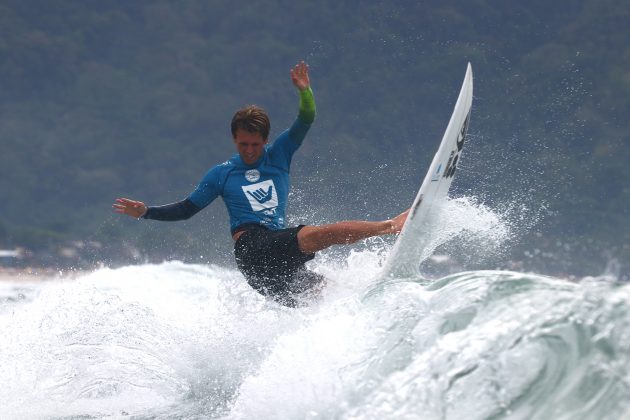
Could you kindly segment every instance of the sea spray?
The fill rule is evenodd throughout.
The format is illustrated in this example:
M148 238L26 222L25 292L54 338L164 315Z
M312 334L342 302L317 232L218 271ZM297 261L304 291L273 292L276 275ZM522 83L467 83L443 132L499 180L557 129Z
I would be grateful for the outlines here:
M392 418L457 419L516 418L617 419L628 413L627 396L630 392L630 289L612 276L587 278L582 284L538 275L501 271L466 271L443 277L414 276L383 281L382 270L391 242L374 238L350 249L343 257L333 250L322 253L308 266L329 279L320 299L301 309L284 308L254 292L236 270L213 265L193 265L176 262L97 270L70 281L54 280L24 287L7 283L0 306L0 404L3 418L113 417L257 419L316 418L363 419ZM443 214L448 235L436 236L435 250L455 250L482 258L493 246L511 240L510 225L500 216L468 198L450 200Z
M322 418L409 418L422 414L422 418L584 418L619 418L628 408L630 349L630 288L605 279L593 278L581 284L530 274L490 271L461 273L432 281L415 278L384 284L368 293L379 273L381 258L377 252L358 252L333 270L317 265L313 268L331 277L330 288L310 308L286 309L253 292L238 272L220 267L170 263L100 270L73 281L43 283L33 296L19 302L3 302L0 317L3 339L0 345L0 400L4 418L48 418L68 416L134 416L197 418Z
M513 224L507 213L501 213L494 211L473 197L460 197L453 199L448 199L435 214L435 223L430 226L431 234L435 236L435 240L431 243L419 257L420 262L427 261L437 248L441 247L442 251L458 257L460 264L469 263L473 261L482 261L489 258L494 257L504 249L506 242L512 239Z

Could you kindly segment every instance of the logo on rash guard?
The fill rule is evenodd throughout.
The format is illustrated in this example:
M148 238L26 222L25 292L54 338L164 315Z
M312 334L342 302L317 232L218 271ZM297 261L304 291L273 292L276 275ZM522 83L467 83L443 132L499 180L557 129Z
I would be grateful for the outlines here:
M241 187L251 206L253 211L257 212L260 211L265 211L265 214L275 214L275 209L278 205L278 198L275 186L272 180L268 180L258 183Z
M250 182L255 182L259 180L260 178L260 172L256 169L252 169L245 172L245 178Z

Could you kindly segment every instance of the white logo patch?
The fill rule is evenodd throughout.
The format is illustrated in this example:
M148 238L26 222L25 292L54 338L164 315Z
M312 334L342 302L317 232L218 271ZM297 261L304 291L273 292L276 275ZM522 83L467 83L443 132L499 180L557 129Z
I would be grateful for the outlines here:
M245 172L245 178L250 182L255 182L259 180L260 178L260 172L256 169L252 169Z
M269 180L258 183L241 187L252 208L255 212L266 210L265 214L275 214L275 209L278 205L278 195L274 184L272 180Z

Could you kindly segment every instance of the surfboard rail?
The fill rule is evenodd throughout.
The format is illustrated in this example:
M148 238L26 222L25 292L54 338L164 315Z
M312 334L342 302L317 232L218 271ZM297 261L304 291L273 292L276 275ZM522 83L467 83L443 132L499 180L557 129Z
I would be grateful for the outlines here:
M472 105L473 88L472 65L468 63L466 72L462 86L452 114L440 144L427 173L412 204L410 213L384 265L384 275L392 277L409 276L418 274L421 257L432 239L420 236L426 233L431 223L431 210L445 201L459 163L465 143Z

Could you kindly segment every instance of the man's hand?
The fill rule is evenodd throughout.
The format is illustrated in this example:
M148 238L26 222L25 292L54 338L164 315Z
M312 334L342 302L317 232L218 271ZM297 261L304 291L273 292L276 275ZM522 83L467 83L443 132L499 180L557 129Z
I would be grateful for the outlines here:
M291 79L294 85L301 91L306 89L310 87L310 83L308 73L308 65L303 61L299 62L301 63L296 64L294 68L292 68L290 72L291 74Z
M112 206L115 212L125 214L135 218L139 218L143 216L147 211L147 206L142 202L129 199L125 198L118 198Z

